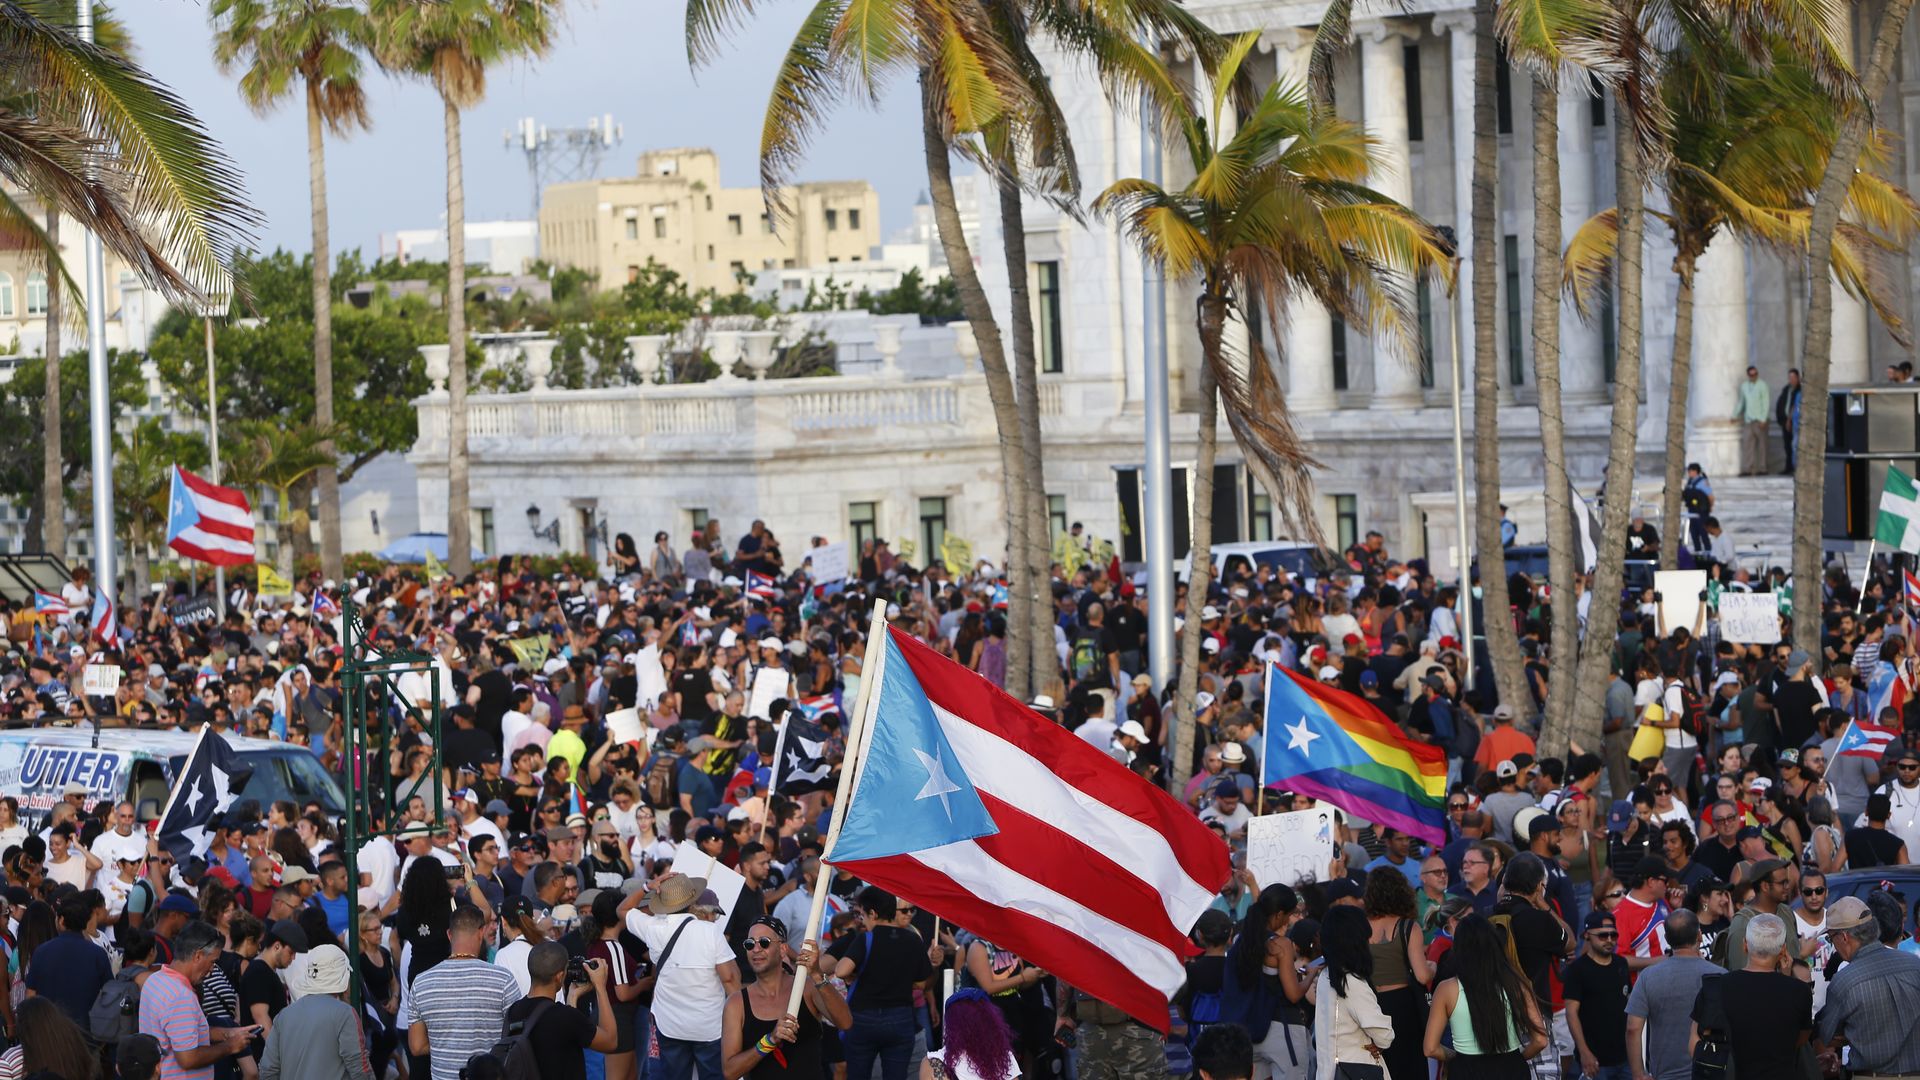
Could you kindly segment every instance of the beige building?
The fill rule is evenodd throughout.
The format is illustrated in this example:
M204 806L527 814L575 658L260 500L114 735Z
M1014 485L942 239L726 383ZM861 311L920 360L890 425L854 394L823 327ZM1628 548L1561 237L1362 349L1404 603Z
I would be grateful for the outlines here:
M637 275L650 258L680 274L693 287L732 292L739 276L766 270L864 262L880 239L878 195L866 181L805 182L787 189L785 200L792 217L777 228L767 215L759 188L722 188L717 157L711 149L693 148L650 151L640 155L636 177L552 185L544 191L539 222L542 257L557 265L592 270L602 288L618 288Z

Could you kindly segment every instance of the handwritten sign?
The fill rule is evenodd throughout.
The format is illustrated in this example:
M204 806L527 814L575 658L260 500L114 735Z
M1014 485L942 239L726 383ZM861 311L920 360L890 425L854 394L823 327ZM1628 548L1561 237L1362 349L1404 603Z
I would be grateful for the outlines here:
M177 629L191 629L202 624L215 622L218 617L215 600L212 596L199 595L176 602L169 607L169 616Z
M1307 810L1256 817L1247 824L1247 865L1261 888L1277 883L1292 886L1307 881L1327 881L1329 865L1335 853L1335 828L1333 807L1315 808Z
M1719 609L1722 636L1725 641L1741 644L1777 644L1780 640L1780 613L1777 600L1772 594L1725 592L1720 596Z
M646 744L646 729L637 709L629 708L608 712L604 719L609 736L614 742L622 744L637 742Z
M635 666L638 704L650 708L655 704L669 691L659 645L651 644L629 658Z
M83 672L83 695L90 697L108 697L116 695L122 679L122 668L116 665L106 664L87 664Z
M849 553L847 541L839 541L808 550L814 582L823 585L846 580L849 575Z

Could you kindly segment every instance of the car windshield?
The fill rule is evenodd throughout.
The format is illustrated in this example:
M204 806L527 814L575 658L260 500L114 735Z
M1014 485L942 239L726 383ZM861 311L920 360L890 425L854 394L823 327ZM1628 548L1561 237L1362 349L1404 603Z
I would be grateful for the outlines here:
M1253 559L1259 565L1285 571L1291 574L1310 577L1316 575L1313 563L1313 549L1306 547L1298 548L1276 548L1261 550L1253 553Z

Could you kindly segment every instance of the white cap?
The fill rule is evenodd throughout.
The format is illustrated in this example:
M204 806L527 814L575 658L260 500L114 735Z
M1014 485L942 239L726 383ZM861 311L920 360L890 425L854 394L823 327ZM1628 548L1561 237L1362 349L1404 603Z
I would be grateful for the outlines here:
M779 650L785 647L778 637L771 636L767 636L758 642L759 648Z
M1319 671L1317 676L1320 681L1325 681L1339 678L1341 674L1341 670L1330 665L1322 667Z
M1211 692L1201 691L1196 695L1195 704L1196 711L1204 710L1212 705L1215 701L1215 697Z
M1218 609L1210 605L1205 605L1201 613L1202 621L1218 619L1221 614Z
M1121 724L1116 732L1117 736L1130 736L1144 743L1147 739L1147 734L1141 724L1136 720L1130 719Z
M566 661L558 657L550 657L544 664L542 668L542 674L550 675L558 671L565 670L568 665Z

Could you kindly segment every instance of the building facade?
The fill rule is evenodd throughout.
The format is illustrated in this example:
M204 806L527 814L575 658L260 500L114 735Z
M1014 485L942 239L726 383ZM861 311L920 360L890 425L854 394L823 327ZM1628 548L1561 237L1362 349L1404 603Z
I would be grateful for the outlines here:
M783 190L788 221L770 217L759 188L723 188L716 154L708 149L668 149L642 153L635 177L552 185L545 190L539 220L541 255L555 265L592 271L600 288L617 289L636 278L649 260L671 269L693 288L730 292L760 271L864 263L881 237L878 196L866 181L803 182Z

